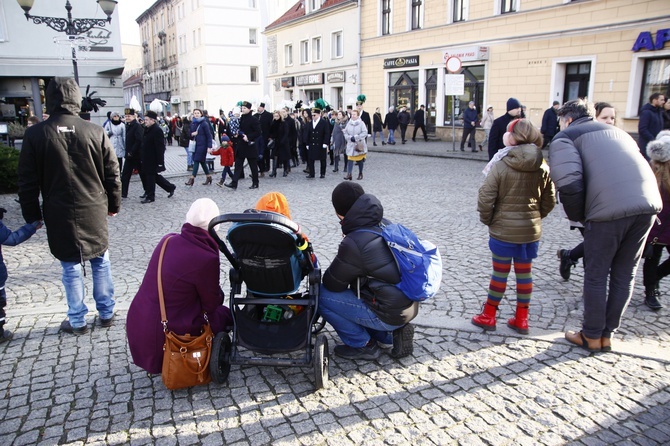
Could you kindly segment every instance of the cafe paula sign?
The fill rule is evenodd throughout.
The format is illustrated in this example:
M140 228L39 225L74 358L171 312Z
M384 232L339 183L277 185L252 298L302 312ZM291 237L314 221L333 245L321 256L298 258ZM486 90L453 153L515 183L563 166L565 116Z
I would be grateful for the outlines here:
M115 50L111 44L111 31L107 29L99 27L94 27L89 30L85 35L90 45L89 51L94 52L112 52Z
M389 58L384 60L384 69L392 69L410 67L414 67L419 65L419 54L414 56L403 57Z

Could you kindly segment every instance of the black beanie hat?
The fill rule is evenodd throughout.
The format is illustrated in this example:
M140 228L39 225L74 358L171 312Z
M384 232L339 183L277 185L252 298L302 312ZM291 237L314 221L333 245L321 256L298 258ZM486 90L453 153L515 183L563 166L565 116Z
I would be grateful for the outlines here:
M515 98L512 97L508 99L506 106L506 111L508 111L522 107L519 101Z
M338 215L345 216L360 196L364 194L365 192L360 184L348 181L345 181L336 186L332 193L332 202L335 210Z

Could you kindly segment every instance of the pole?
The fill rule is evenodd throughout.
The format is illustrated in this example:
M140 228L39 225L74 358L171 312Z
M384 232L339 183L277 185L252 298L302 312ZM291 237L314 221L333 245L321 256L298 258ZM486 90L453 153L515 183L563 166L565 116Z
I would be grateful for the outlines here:
M76 52L76 48L73 44L72 47L72 62L74 74L75 82L76 80L77 85L79 85L79 80L78 69Z
M456 151L455 126L455 96L452 96L452 115L451 119L452 123L452 151Z

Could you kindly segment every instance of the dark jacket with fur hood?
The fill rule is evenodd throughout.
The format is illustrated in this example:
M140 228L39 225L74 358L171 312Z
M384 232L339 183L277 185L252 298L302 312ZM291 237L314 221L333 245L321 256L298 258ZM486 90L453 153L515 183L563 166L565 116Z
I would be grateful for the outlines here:
M340 292L350 288L357 294L360 280L360 297L384 323L395 325L403 325L415 318L418 313L418 302L411 301L394 285L400 281L400 274L393 254L381 235L357 230L365 228L370 229L378 228L383 219L383 207L377 198L370 194L364 194L357 200L341 222L343 232L345 237L340 244L337 255L325 273L323 279L323 284L329 291Z
M79 88L72 78L54 78L47 88L46 96L47 111L50 115L49 119L34 125L26 131L20 156L18 173L19 195L24 219L29 223L44 219L50 250L56 258L63 261L84 261L100 256L108 249L108 232L107 219L108 213L116 213L120 210L121 192L117 156L102 126L85 121L78 116L82 99ZM38 200L42 194L43 209Z

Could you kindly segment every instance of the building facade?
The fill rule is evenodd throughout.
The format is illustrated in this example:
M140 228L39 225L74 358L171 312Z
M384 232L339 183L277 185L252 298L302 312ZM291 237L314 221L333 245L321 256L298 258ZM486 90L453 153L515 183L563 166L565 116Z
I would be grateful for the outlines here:
M361 3L361 84L371 106L408 105L413 112L421 103L427 106L428 126L442 138L451 139L452 115L456 125L460 125L458 117L470 100L475 102L479 112L492 104L496 117L504 114L507 98L516 96L526 108L526 116L539 126L543 112L555 101L562 102L584 96L590 100L610 102L617 110L617 125L630 132L636 132L639 109L656 90L669 94L670 63L670 8L667 0L473 0L374 0ZM450 56L454 67L462 66L452 74L444 65Z
M356 96L360 93L359 72L360 41L359 36L360 23L359 2L355 0L303 0L298 2L264 30L268 43L268 79L271 85L272 99L277 106L284 105L291 107L301 99L306 105L322 97L335 109L342 108L354 104Z
M2 101L0 112L4 120L18 119L22 122L32 114L41 119L44 108L44 91L50 80L57 76L74 77L72 57L74 41L79 83L84 96L88 85L91 91L97 91L95 96L107 100L107 106L91 114L91 121L101 123L106 119L106 113L111 110L122 110L124 104L121 77L124 69L117 12L113 13L111 23L106 23L104 27L95 26L72 42L65 33L59 32L43 24L34 24L32 20L27 21L23 11L16 1L2 0L0 4L0 97ZM62 18L67 18L64 1L36 2L29 14L36 16ZM95 2L72 1L72 18L82 18L107 19L106 15Z

